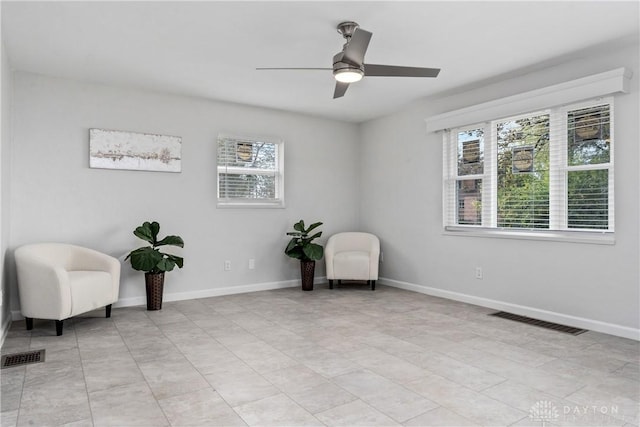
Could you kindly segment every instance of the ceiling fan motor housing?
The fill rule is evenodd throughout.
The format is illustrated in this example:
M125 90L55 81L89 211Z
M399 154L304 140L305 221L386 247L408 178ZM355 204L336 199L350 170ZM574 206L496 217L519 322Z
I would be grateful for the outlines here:
M340 52L333 56L333 74L336 79L340 81L347 81L340 79L339 75L349 73L359 75L360 78L348 80L351 82L359 80L364 74L364 65L358 66L351 63L343 62L343 58L344 52Z

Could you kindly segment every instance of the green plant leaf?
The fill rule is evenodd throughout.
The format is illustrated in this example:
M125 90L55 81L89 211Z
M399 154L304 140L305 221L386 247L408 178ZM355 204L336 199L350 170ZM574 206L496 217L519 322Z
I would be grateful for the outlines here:
M304 222L305 221L301 220L293 226L294 230L296 230L300 232L304 232L305 230L304 226Z
M289 242L285 250L286 253L294 249L297 245L298 239L296 238L292 238Z
M181 247L181 248L184 247L184 242L182 238L178 236L172 235L171 236L167 236L161 240L157 242L155 246L160 246L169 245Z
M151 230L151 226L149 222L145 222L142 226L138 226L134 231L133 234L141 239L153 244L154 240L153 239L153 235Z
M150 223L150 229L152 234L153 240L153 245L156 246L157 239L158 233L159 235L160 226L158 222L154 221Z
M174 261L169 258L163 258L157 263L156 267L161 271L165 271L165 272L173 270L176 264Z
M177 256L169 254L165 254L167 258L173 261L178 267L179 268L183 268L183 264L184 262L182 257Z
M323 247L317 244L311 243L310 243L303 247L303 251L304 253L309 259L314 260L320 260L323 256Z
M320 231L311 236L306 238L307 241L311 241L315 239L320 237L322 234L322 232Z
M157 265L163 258L162 254L158 251L150 247L142 247L133 251L129 254L127 258L130 258L131 265L133 269L146 272L151 272L155 269Z
M309 226L309 228L305 231L308 233L309 233L316 228L322 225L324 223L320 222L317 222Z

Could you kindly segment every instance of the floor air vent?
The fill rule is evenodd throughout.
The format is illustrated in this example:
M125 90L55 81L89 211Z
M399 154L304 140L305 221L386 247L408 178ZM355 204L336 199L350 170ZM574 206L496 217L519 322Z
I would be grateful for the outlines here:
M3 369L22 365L36 363L40 363L45 361L45 350L43 349L41 350L31 351L12 354L2 355L1 362L1 368Z
M574 335L578 335L588 331L587 330L558 324L554 323L531 318L501 311L493 313L490 313L490 315L519 322L544 328L561 332L568 333Z

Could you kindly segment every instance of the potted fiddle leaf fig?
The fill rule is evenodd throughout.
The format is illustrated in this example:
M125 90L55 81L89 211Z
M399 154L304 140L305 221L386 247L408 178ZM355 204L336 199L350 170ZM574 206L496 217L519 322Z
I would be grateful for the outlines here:
M171 271L176 267L183 268L183 258L179 256L162 252L158 248L162 246L176 246L182 248L185 246L182 238L174 235L169 235L158 241L160 226L158 222L152 222L145 222L134 230L133 234L151 245L141 247L130 252L124 260L130 259L132 268L136 270L145 272L145 278L147 302L147 310L160 310L162 306L164 279L164 272Z
M293 225L294 231L285 233L289 236L292 236L284 252L289 257L300 260L302 287L303 291L313 291L313 284L315 268L315 261L322 259L323 255L323 247L317 243L313 243L314 239L319 238L322 234L321 230L312 235L309 234L324 223L318 222L312 224L307 228L305 228L305 222L301 220Z

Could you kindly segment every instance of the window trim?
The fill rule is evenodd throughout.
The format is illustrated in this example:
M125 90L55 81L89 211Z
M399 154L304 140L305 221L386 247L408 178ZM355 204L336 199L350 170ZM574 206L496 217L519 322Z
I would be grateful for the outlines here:
M216 139L216 192L217 208L271 208L280 209L285 208L284 175L284 142L281 138L273 137L263 137L242 135L231 133L220 133ZM269 175L273 170L234 167L230 167L218 164L217 153L218 147L221 140L241 140L251 142L263 142L275 144L277 148L276 155L276 182L275 187L276 197L272 199L230 198L220 198L220 173L237 173L241 172L262 175Z

